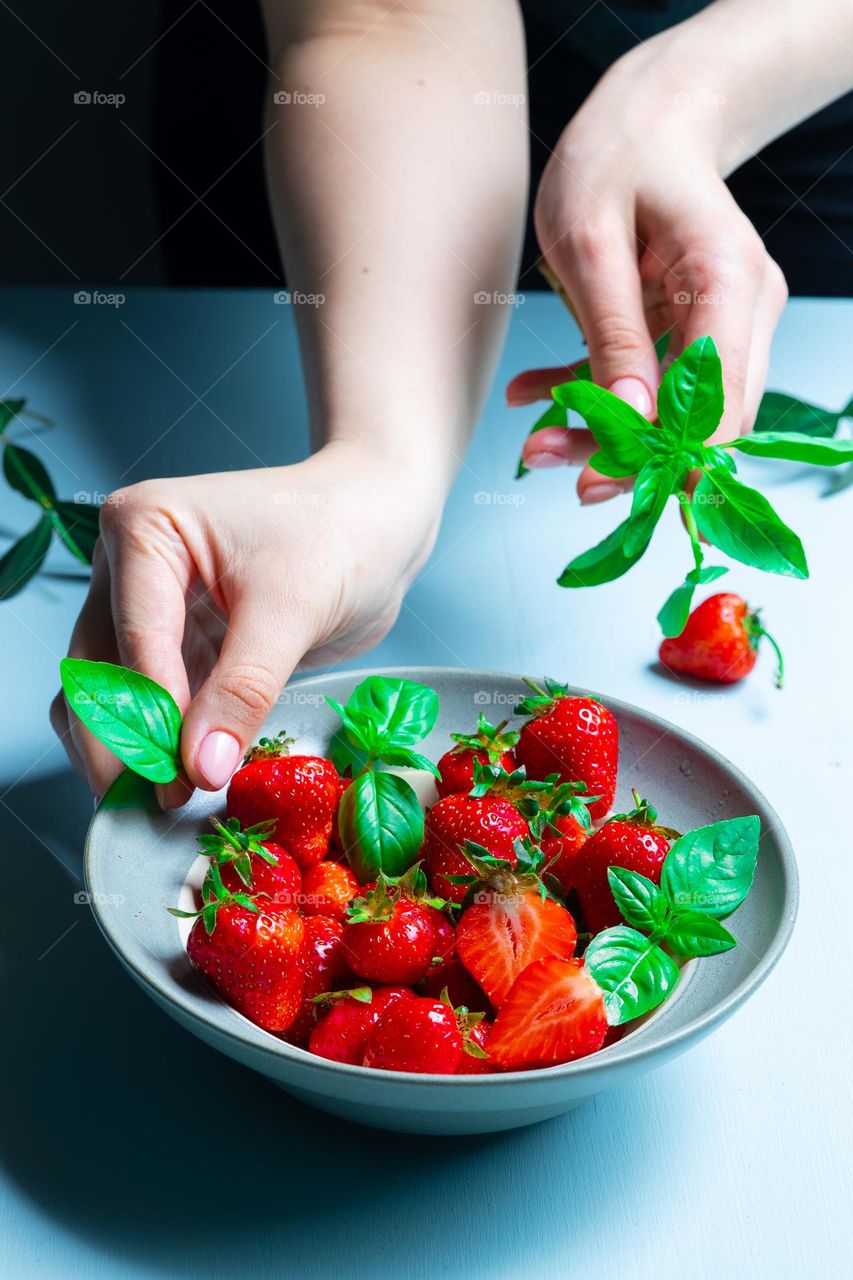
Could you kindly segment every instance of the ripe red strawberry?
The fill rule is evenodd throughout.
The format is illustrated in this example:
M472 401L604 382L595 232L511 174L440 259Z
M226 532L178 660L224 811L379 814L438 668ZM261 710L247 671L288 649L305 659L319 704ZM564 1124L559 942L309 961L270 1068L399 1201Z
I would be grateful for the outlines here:
M572 886L577 892L586 929L595 934L622 921L609 886L607 871L610 866L623 867L642 874L657 884L660 880L662 864L669 850L671 840L678 837L679 832L658 825L656 811L634 792L637 806L631 813L614 816L583 844L572 864Z
M412 993L404 987L379 987L370 992L367 988L358 989L358 996L370 999L355 998L347 993L335 994L328 1011L320 1017L309 1038L309 1050L317 1055L334 1061L362 1066L369 1033L383 1011L394 1001L413 998Z
M493 1011L491 1002L465 967L457 958L448 963L433 967L418 988L420 993L434 999L440 999L446 991L448 1000L454 1008L464 1007L471 1011L491 1015Z
M274 839L289 851L303 871L327 856L340 784L339 776L332 762L317 756L287 755L290 740L281 733L274 739L263 739L247 754L244 764L232 777L227 794L227 811L245 825L275 818Z
M470 735L458 734L451 735L456 745L442 756L438 763L440 778L435 784L440 797L455 794L467 794L474 784L474 762L484 765L498 765L511 774L516 766L512 750L519 736L515 731L505 732L507 721L493 727L480 712L476 732Z
M750 673L755 665L761 636L766 636L777 656L776 686L782 688L784 666L778 644L763 627L756 611L752 611L740 596L732 593L717 593L707 598L691 612L683 631L678 636L664 639L660 646L659 657L662 664L671 671L697 678L726 684L738 681Z
M456 1074L464 1053L463 1036L453 1010L448 1004L422 997L393 1002L384 1010L369 1033L364 1056L364 1065L380 1069L433 1074Z
M324 861L304 872L302 891L302 911L305 916L318 915L331 916L341 920L345 918L349 902L363 891L348 867L340 863Z
M490 1020L484 1018L471 1025L468 1038L469 1045L473 1044L487 1055L483 1058L474 1055L470 1052L463 1052L456 1074L488 1074L493 1072L494 1068L488 1054L488 1040L493 1024Z
M243 830L237 818L230 818L224 824L213 818L212 822L216 834L199 836L198 841L204 853L216 861L225 889L234 894L250 890L256 894L264 894L280 905L297 909L302 887L302 875L294 859L279 845L263 837L269 835L275 824L271 822L261 823Z
M350 777L342 777L339 782L339 789L337 802L333 818L332 829L330 841L332 849L341 855L344 852L338 822L338 817L340 806L340 802L346 790L351 786L353 779Z
M500 1010L488 1038L487 1046L490 1061L501 1070L521 1070L545 1068L571 1061L594 1052L602 1047L608 1028L603 993L581 960L551 957L531 963L518 977Z
M564 895L568 893L574 888L574 868L578 852L590 835L571 815L557 819L558 834L546 835L541 841L541 847L544 858L543 873L554 877Z
M258 1026L273 1032L284 1032L294 1021L299 1011L303 987L303 976L299 956L304 933L303 922L295 911L260 898L256 900L244 893L230 894L223 886L213 863L210 876L203 889L204 905L200 913L172 912L185 917L196 914L197 918L188 938L187 951L191 960L226 1001Z
M573 956L577 938L576 927L571 915L562 905L543 895L541 884L532 873L516 874L508 864L490 868L483 865L484 877L473 893L471 905L464 909L457 926L456 944L459 958L485 992L494 1006L500 1008L518 975L533 962L550 955L566 959Z
M299 958L304 980L302 1001L298 1015L284 1036L289 1043L305 1047L317 1020L318 1007L313 998L324 992L350 986L351 976L343 944L344 923L340 920L322 915L312 915L304 919L304 936Z
M615 718L598 700L585 696L569 695L565 686L546 679L544 690L528 681L535 694L519 704L516 714L528 714L534 717L523 726L515 753L530 779L545 779L556 772L562 782L583 782L590 797L597 797L588 808L593 819L603 818L612 805L615 793L618 751L618 730Z
M483 846L491 853L513 863L515 859L514 845L516 840L530 835L528 823L510 801L489 795L476 798L460 795L450 795L438 801L429 811L426 818L423 850L433 890L442 897L458 904L465 897L466 887L452 884L446 877L471 874L471 867L460 848L467 840Z
M429 970L434 953L436 929L428 905L414 901L391 882L381 878L375 889L354 901L348 910L344 941L348 962L353 972L367 981L388 984L414 984L424 978Z

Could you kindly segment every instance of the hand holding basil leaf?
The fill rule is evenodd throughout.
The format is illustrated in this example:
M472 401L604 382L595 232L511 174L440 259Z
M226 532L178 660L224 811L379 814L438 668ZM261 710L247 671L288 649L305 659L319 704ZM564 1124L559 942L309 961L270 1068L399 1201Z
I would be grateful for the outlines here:
M553 388L554 413L549 409L536 426L564 424L561 410L579 411L599 446L589 465L611 477L637 476L630 516L595 547L574 557L557 580L562 587L575 588L604 584L625 574L644 554L670 497L677 499L691 543L693 566L659 610L658 619L665 636L679 635L687 621L695 587L725 574L725 566L705 566L701 537L732 558L765 571L798 578L808 578L808 566L800 539L781 519L765 497L737 479L734 452L832 467L853 460L853 441L832 438L838 419L850 410L850 405L831 421L812 406L782 396L768 408L752 434L719 445L707 445L723 416L724 398L721 364L712 337L701 337L684 350L663 374L657 400L658 424L654 426L612 393L579 378ZM687 487L689 473L699 470L701 477L691 500ZM801 430L781 429L786 416Z

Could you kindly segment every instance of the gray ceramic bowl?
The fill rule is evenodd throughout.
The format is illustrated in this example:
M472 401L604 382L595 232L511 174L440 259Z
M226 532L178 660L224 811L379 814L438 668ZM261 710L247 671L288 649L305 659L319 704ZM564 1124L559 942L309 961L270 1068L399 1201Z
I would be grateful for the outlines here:
M224 794L197 794L177 818L136 802L98 808L87 841L87 881L96 917L111 947L134 978L167 1013L212 1046L270 1078L290 1094L325 1111L364 1124L401 1131L446 1134L505 1130L556 1116L589 1097L661 1064L694 1044L736 1010L767 976L787 944L797 911L797 869L788 837L764 796L721 755L671 724L629 705L604 696L620 725L619 809L629 807L631 787L654 798L665 821L684 831L727 817L758 813L763 828L754 888L729 925L740 943L731 953L686 965L678 988L667 1003L617 1043L588 1058L556 1068L490 1076L450 1077L401 1074L332 1063L281 1042L220 1002L191 967L183 949L178 923L165 909L187 895L187 879L196 856L194 837L208 827L208 815L223 810ZM306 751L323 752L337 720L321 696L326 693L343 702L365 674L399 674L431 685L441 697L441 715L423 750L435 760L450 746L449 732L474 723L479 710L502 720L525 690L519 676L441 668L421 668L395 672L351 672L316 677L291 685L282 695L266 731L286 727Z

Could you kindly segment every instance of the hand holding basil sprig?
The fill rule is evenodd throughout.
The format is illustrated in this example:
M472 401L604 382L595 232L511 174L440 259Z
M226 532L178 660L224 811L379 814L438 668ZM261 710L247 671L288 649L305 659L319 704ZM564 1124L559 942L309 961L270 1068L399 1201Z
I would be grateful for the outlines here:
M706 565L701 538L733 559L768 572L799 578L809 577L803 545L760 492L743 483L736 475L735 453L831 466L853 459L853 440L817 437L796 431L760 431L718 444L707 444L722 418L724 403L721 364L712 338L703 336L690 345L664 372L657 398L657 424L652 425L636 410L611 393L580 377L552 389L551 425L566 425L569 408L582 415L599 448L589 461L598 473L615 478L636 477L630 513L601 543L571 560L557 581L568 588L598 585L622 576L642 557L670 498L678 503L690 542L692 560L681 583L665 602L657 616L665 635L676 635L684 628L695 587L714 580L728 571L725 565ZM689 483L694 472L700 475L691 496ZM541 430L542 418L532 430Z

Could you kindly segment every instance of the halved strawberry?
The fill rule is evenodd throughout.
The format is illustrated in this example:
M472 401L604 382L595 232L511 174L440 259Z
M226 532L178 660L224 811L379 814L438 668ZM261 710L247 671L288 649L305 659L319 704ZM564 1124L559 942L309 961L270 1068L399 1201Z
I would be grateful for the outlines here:
M499 1012L487 1041L489 1058L492 1064L506 1071L546 1068L586 1056L602 1048L608 1029L603 993L581 960L550 957L530 964L516 980Z
M456 945L459 958L495 1006L499 1008L519 974L530 964L547 956L556 956L567 959L573 956L577 938L574 920L566 908L545 895L541 883L532 871L515 872L508 864L493 860L491 867L471 852L469 856L483 877L471 894L471 905L464 909L457 926ZM523 866L529 851L519 842L519 865Z

